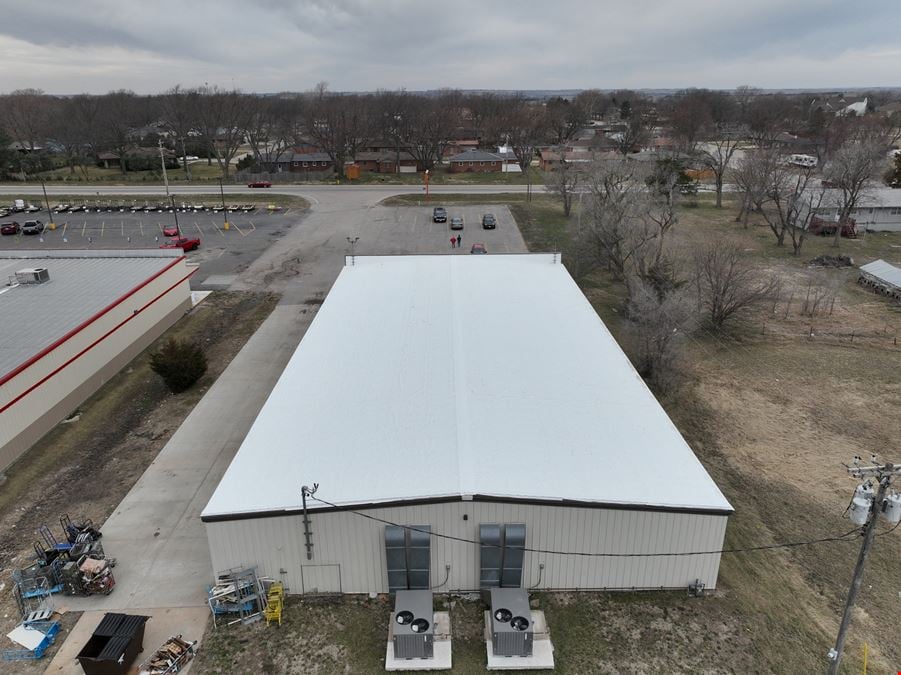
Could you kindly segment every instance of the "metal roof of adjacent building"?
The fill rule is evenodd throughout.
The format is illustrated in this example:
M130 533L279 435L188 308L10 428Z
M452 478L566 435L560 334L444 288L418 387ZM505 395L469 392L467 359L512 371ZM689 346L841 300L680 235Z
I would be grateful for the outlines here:
M0 324L3 338L0 342L0 378L14 370L166 267L184 255L180 250L145 250L61 251L0 251ZM14 285L15 274L19 269L45 267L49 272L49 281L43 283Z
M881 259L879 259L868 264L860 266L860 270L894 287L901 288L901 268L895 266Z
M319 497L340 506L477 498L655 508L727 513L732 509L555 254L530 255L358 257L343 270L281 376L203 512L204 520L295 512L301 502L301 486L319 483ZM308 499L311 509L324 506Z

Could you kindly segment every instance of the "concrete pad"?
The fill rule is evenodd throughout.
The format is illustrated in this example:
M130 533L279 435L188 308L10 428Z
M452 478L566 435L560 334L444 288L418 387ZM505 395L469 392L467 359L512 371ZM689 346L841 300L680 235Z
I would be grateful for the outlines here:
M210 613L208 608L184 608L180 609L142 610L125 613L139 614L152 617L145 625L144 650L138 656L129 673L137 673L139 665L154 652L173 634L181 634L186 641L198 641L198 647L202 640ZM53 675L83 675L83 670L75 657L88 640L105 613L104 611L89 611L84 613L66 637L65 641L44 672ZM181 673L189 673L191 664L181 671Z
M484 611L484 635L486 643L487 663L488 670L552 670L554 666L553 648L545 615L542 610L532 610L530 617L533 629L533 656L522 657L494 656L490 628L490 611Z
M452 642L450 634L450 618L448 612L435 612L433 616L434 636L434 649L432 658L424 659L400 659L394 657L393 640L393 622L389 622L389 635L386 652L385 671L417 671L448 670L452 668Z
M494 656L491 641L486 641L487 665L487 670L554 670L553 646L549 640L534 640L533 645L533 655L528 657L516 657Z

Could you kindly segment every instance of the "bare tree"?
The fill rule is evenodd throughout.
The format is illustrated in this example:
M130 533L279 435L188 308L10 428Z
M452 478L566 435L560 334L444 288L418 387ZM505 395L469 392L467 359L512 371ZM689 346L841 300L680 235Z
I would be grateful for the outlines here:
M682 289L662 294L651 284L639 278L630 283L627 312L629 333L635 346L634 363L639 373L650 382L659 393L670 389L676 380L679 347L689 333L695 320L694 307L687 293Z
M606 266L617 278L624 281L631 276L643 276L647 269L646 259L657 252L651 245L658 234L656 227L643 216L645 182L647 170L643 163L626 160L601 160L594 163L585 178L591 201L583 242L590 250L598 265Z
M698 90L688 90L677 95L673 103L670 119L671 133L682 151L689 153L694 152L697 143L700 139L704 129L712 125L713 121L710 106L703 93Z
M722 197L724 180L734 154L746 137L743 128L732 125L716 125L709 140L701 146L700 153L703 164L714 173L716 201L716 208L722 208Z
M548 131L551 141L556 145L563 145L572 139L587 124L588 115L580 100L576 99L571 102L561 97L556 97L548 100L545 105L545 113Z
M207 141L210 149L217 162L224 178L228 178L231 164L245 138L246 130L250 124L253 112L251 98L236 90L223 90L215 86L198 89L195 101L197 105L197 116L202 134Z
M48 114L47 97L41 89L23 89L11 92L0 100L0 121L10 137L28 151L34 152L38 146L42 146L46 138L48 126Z
M311 137L331 159L335 173L340 176L343 172L346 159L354 157L369 133L369 122L364 98L357 95L340 96L333 94L325 94L321 97L314 97L305 108L306 127Z
M140 114L139 109L139 99L133 92L126 90L117 90L109 93L102 97L98 110L98 123L100 127L100 146L116 154L119 159L120 171L125 175L127 168L127 154L135 145L133 130L139 123Z
M186 140L189 134L197 129L200 125L196 103L196 96L192 97L192 93L183 89L179 84L161 95L161 108L164 122L173 136L173 144L178 155L178 146L180 146L185 177L189 180L191 179L190 167L187 159Z
M702 305L706 308L707 316L713 327L719 330L723 328L725 322L743 310L775 296L779 288L779 282L775 276L761 277L760 271L742 258L740 250L734 247L717 242L702 249L696 254L697 284Z
M300 99L296 97L263 98L255 97L250 103L252 110L246 132L247 141L251 148L255 161L271 169L294 143L295 119L299 113Z
M547 189L558 196L561 200L563 206L564 214L567 218L570 216L573 199L579 187L582 176L578 166L562 157L560 163L551 170L545 171L543 177Z
M827 201L836 208L838 217L833 246L839 246L842 229L850 218L853 211L862 204L875 178L881 174L886 162L886 141L883 135L864 132L856 138L842 145L823 169L823 179L835 188L830 191Z
M504 123L507 139L520 167L525 175L529 172L538 145L542 144L547 139L547 121L544 109L536 105L531 104L521 97L510 99L510 107Z

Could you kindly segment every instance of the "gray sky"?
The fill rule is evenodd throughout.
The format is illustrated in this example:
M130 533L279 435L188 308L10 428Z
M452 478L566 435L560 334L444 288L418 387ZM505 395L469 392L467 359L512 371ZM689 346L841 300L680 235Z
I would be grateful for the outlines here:
M901 0L674 0L142 0L0 0L0 92L32 86L53 93L103 92L121 88L152 94L178 83L189 87L206 83L252 91L307 90L323 79L332 90L468 88L513 89L734 87L743 83L766 88L901 86Z

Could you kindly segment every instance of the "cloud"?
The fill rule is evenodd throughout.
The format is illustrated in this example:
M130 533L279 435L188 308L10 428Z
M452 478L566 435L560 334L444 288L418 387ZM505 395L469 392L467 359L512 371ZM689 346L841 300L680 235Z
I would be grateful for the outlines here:
M897 26L901 24L900 3L877 0L862 6L830 0L749 0L740 4L718 0L637 0L627 3L604 0L528 0L431 2L422 0L161 0L152 3L129 0L71 0L65 3L34 0L5 7L0 33L0 91L34 86L55 93L102 92L123 87L150 94L179 83L191 86L206 82L253 91L304 90L325 79L333 90L420 89L444 87L522 89L712 86L733 87L744 82L764 87L897 86Z

